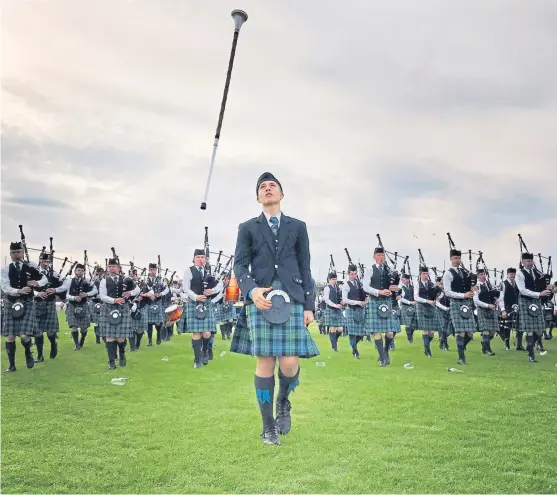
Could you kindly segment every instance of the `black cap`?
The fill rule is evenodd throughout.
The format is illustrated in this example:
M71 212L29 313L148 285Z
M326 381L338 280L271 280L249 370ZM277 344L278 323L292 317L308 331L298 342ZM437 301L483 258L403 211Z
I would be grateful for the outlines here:
M533 260L534 258L534 257L533 253L529 253L525 252L526 253L522 253L522 260Z
M516 268L511 267L509 268L508 268L506 272L507 274L511 273L515 273L515 275L517 271Z
M337 279L337 274L334 272L330 272L328 275L328 280L333 279Z
M273 181L277 183L281 189L282 192L283 190L282 186L281 184L272 173L268 172L264 172L259 178L257 182L256 189L256 196L258 196L259 186L260 188L261 182L262 183L266 181Z
M381 247L376 247L374 250L374 255L377 254L384 254L384 249Z
M14 242L11 242L10 246L10 250L12 251L19 250L23 249L22 243L18 241Z
M40 260L48 260L46 261L50 260L50 255L47 253L41 253L40 258Z
M442 282L442 278L441 276L437 276L435 280L437 281L435 282Z
M409 279L409 275L403 272L402 274L401 272L401 278L404 279Z
M153 263L149 263L149 269L153 268L157 268L157 264Z
M354 272L356 271L357 273L357 266L353 264L349 264L348 269L349 272Z
M419 271L421 273L429 273L428 267L424 266L420 266Z
M483 274L485 273L485 269L479 268L476 271L477 274Z
M460 250L455 249L451 249L450 252L450 257L457 256L461 256L462 254Z
M85 270L85 266L83 264L79 263L75 265L75 269L81 269Z
M205 256L205 251L202 249L195 249L194 254L194 256L201 256L199 255Z
M118 263L116 259L114 258L110 258L108 261L108 265L118 265Z
M132 275L137 275L138 273L137 269L133 269L131 272Z

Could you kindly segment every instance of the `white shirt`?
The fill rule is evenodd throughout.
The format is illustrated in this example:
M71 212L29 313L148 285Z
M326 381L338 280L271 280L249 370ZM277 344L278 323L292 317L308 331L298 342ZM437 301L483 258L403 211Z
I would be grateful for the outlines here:
M424 282L420 280L414 287L414 297L415 301L420 303L424 303L428 304L428 299L423 298L419 296L419 291L421 284L425 283Z
M324 288L323 296L323 300L327 303L326 304L331 307L336 308L336 304L330 299L330 289L328 285Z
M485 282L478 282L478 286L480 290L474 292L473 300L476 307L480 307L485 309L489 309L489 305L480 300L479 297L481 286L486 286L487 289L487 283Z
M96 295L97 295L98 292L96 287L95 284L92 284L91 281L84 276L85 277L82 277L84 280L92 285L92 290L86 293L88 297L92 297ZM70 288L71 284L71 279L66 279L63 285L66 288L63 290L67 290ZM70 301L74 301L77 296L73 296L68 294L66 298Z
M196 303L198 294L191 290L191 282L193 278L190 267L185 270L183 281L183 292L186 296L186 300L190 300ZM217 285L212 289L214 294L215 293L222 291L223 287L223 282L219 281ZM203 271L202 276L206 269L203 266ZM195 267L195 268L199 270L199 267Z
M348 281L347 283L343 284L341 291L342 291L342 301L347 304L360 306L360 302L361 301L348 299L350 288L351 285L357 288L356 283L357 278L356 280L352 281Z
M400 299L399 298L400 303L408 305L412 305L412 301L405 299L402 295ZM407 285L403 283L402 286L403 287L407 288L405 289L410 289L410 284ZM404 295L404 290L403 293Z
M374 296L378 297L380 296L379 291L378 289L372 288L369 284L370 281L373 274L373 269L371 268L365 270L364 276L362 284L363 285L363 289L366 293L371 294ZM383 266L376 263L374 265L379 269Z
M16 263L14 262L2 268L0 280L1 291L10 296L15 296L19 295L19 289L13 288L10 283L9 276L9 271L10 265L14 265L17 269ZM43 273L42 277L37 283L38 286L42 287L48 284L48 279ZM32 262L29 262L28 265L38 268L37 265ZM21 263L19 268L23 269L23 262L18 262Z
M444 293L445 292L441 292L439 295L437 300L436 301L436 307L439 308L444 311L450 311L450 308L440 303L440 299L443 297Z
M109 297L107 294L106 282L106 278L101 280L99 287L99 298L104 302L110 304L115 304L115 298ZM141 290L136 283L136 287L130 292L130 296L137 296ZM108 275L106 276L114 279L114 276Z
M525 286L525 278L522 270L518 270L516 276L516 284L518 288L521 295L535 299L539 299L539 295L540 293L528 290ZM534 278L533 269L528 270Z
M55 293L57 294L65 292L67 290L65 287L65 283L66 281L63 282L61 286L55 289ZM52 274L54 277L60 279L60 275L58 272L54 271L53 270ZM35 296L39 296L42 292L37 292L39 291L34 290L34 294ZM44 274L45 273L41 270L42 273Z
M454 279L453 275L450 269L445 272L443 276L443 280L444 292L447 297L455 299L465 299L465 293L453 292L451 289L451 285ZM450 267L454 269L459 270L459 267Z

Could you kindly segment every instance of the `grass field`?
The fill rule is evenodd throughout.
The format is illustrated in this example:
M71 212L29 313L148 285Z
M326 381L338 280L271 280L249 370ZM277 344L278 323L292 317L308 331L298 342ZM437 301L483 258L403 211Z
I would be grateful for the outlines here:
M83 349L76 353L64 322L60 334L60 353L55 360L48 359L49 343L45 338L46 361L29 371L25 366L22 347L18 345L16 373L2 375L2 493L344 493L553 493L557 492L556 339L546 343L548 355L539 357L539 364L528 364L525 352L504 352L500 338L493 339L494 358L481 355L479 338L469 344L465 373L449 373L447 367L456 365L455 339L451 339L452 352L440 352L436 339L432 346L434 359L425 358L418 333L412 346L399 334L389 368L379 368L373 343L360 343L361 361L352 359L347 338L341 338L339 352L332 354L328 340L312 328L322 356L302 363L301 385L292 395L293 428L280 447L265 447L260 441L261 424L253 387L254 359L228 353L228 343L216 338L215 360L202 370L193 370L190 337L182 334L160 346L142 347L138 353L128 353L128 366L109 373L104 345L95 345L92 330ZM129 377L126 386L112 386L111 377ZM405 369L402 363L411 360L415 369ZM3 370L8 365L2 348ZM318 361L326 362L326 367L315 366Z

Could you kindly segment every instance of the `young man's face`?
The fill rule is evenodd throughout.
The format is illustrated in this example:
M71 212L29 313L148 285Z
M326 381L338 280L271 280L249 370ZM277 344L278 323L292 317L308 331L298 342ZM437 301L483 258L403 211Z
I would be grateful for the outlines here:
M357 273L358 272L353 271L349 272L349 279L350 281L354 281L357 277Z
M258 191L258 196L257 200L264 206L269 206L279 204L284 197L281 189L277 183L273 181L265 181L260 184Z
M75 271L75 276L79 278L84 276L85 270L81 268L76 268Z
M385 256L384 253L378 253L374 255L374 257L376 264L381 265L384 261Z
M402 282L404 285L408 285L409 283L409 279L407 278L402 278Z
M330 278L329 283L334 286L335 284L336 286L337 281L336 277L335 279L331 279Z
M508 279L512 281L515 280L516 274L517 273L508 273L507 276Z
M194 265L198 267L205 266L206 262L206 258L205 255L196 255L194 258Z
M22 261L23 261L24 252L23 249L18 249L20 250L11 250L10 253L11 258L13 262Z
M530 269L532 268L534 263L533 260L527 259L526 259L522 261L523 264L526 269Z
M461 260L461 256L453 256L450 258L452 266L456 266L460 264Z
M149 268L149 276L151 277L155 277L157 273L157 268Z
M50 266L50 261L48 260L40 260L40 266L44 269L48 269Z
M117 265L108 265L108 270L111 276L118 275L119 271L119 266Z
M481 273L477 274L477 277L479 281L483 283L484 281L485 283L486 278L486 274L484 273Z
M420 275L422 281L425 281L429 279L429 273L427 272L421 272Z

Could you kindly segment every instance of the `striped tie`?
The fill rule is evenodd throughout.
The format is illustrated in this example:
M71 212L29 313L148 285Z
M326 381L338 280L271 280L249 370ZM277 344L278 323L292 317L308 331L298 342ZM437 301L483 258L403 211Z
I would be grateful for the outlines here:
M274 235L276 236L278 235L279 223L278 218L275 216L270 217L271 229Z

